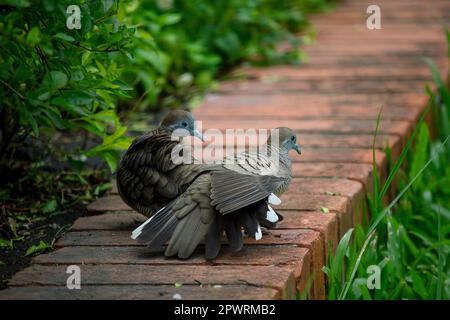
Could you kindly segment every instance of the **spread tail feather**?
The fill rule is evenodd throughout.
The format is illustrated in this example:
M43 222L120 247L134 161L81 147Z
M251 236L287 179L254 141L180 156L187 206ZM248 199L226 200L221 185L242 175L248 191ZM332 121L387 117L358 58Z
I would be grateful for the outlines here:
M168 257L176 255L181 259L188 259L201 241L204 240L209 230L210 224L204 222L202 218L202 211L199 207L195 207L188 215L181 219L171 235L169 243L165 253ZM214 210L210 213L214 214Z
M141 235L143 229L147 224L151 222L154 217L163 210L166 208L164 207L163 207L154 215L148 219L137 228L134 231L133 229L131 237L134 241L135 240Z
M176 226L178 221L176 217L173 213L173 207L177 201L173 201L161 209L153 216L146 221L132 232L132 238L138 241L138 243L147 243L151 250L159 251L164 244L170 237L173 231Z
M241 250L243 246L243 237L242 232L241 225L237 219L228 219L225 228L226 235L228 239L229 247L232 252L237 252Z
M205 240L205 257L207 260L211 260L217 257L218 253L220 252L221 246L221 242L224 229L224 219L222 215L216 214L212 223L209 230Z
M272 194L268 197L268 202L273 205L277 205L281 204L281 199L279 199L274 193L270 193Z
M266 203L261 205L260 206L257 211L257 219L261 226L268 228L272 228L276 227L276 224L283 220L283 216L277 212L273 210L271 206Z

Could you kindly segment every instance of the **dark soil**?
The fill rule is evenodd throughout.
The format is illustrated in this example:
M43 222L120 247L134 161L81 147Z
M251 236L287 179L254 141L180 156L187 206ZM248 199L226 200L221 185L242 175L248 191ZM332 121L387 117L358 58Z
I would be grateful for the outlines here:
M69 163L62 161L57 152L51 152L58 147L67 151L81 147L86 148L92 147L96 142L97 137L86 137L82 134L77 135L69 132L57 132L51 141L45 140L29 139L15 151L15 161L11 163L8 169L2 172L0 182L0 239L8 240L12 238L12 248L0 247L0 290L7 288L7 280L17 272L29 265L34 254L25 255L28 249L39 244L41 240L50 245L54 244L57 237L61 237L73 223L79 217L86 212L86 204L102 194L91 195L90 201L83 197L87 190L94 190L96 186L106 182L112 177L102 160L97 158L88 159L84 164L85 172L98 172L90 175L83 175L88 184L83 185L75 179L69 182L57 177L66 173L73 173L73 169ZM50 199L57 199L57 208L51 213L45 213L38 210ZM37 163L42 163L37 168L32 166ZM61 198L61 194L63 194L64 204ZM11 226L11 220L16 225ZM45 251L53 250L50 248Z
M12 249L0 248L0 290L7 288L7 281L17 272L30 265L33 255L25 256L27 250L31 247L39 244L41 240L48 244L54 244L57 239L62 236L78 217L82 216L86 211L86 204L94 199L71 202L70 206L58 204L57 214L48 216L47 214L36 212L32 215L30 208L37 205L41 205L63 191L66 199L76 199L78 195L82 195L88 189L93 190L96 186L106 182L111 179L111 174L103 161L98 158L91 158L84 161L83 171L88 170L104 173L101 175L94 174L86 178L88 185L80 186L76 182L64 184L64 190L59 189L56 183L58 179L54 181L49 178L50 183L44 184L34 181L37 175L56 176L63 172L73 172L73 169L69 163L61 158L62 152L90 148L101 142L99 138L82 132L78 133L68 131L56 132L53 136L41 139L26 139L17 150L14 157L17 161L12 162L10 167L2 172L0 182L0 238L7 239L14 239ZM126 121L129 129L126 135L133 136L138 136L156 125L167 111L155 111L150 113L136 112L132 114L133 118ZM22 226L17 235L11 227L9 217L14 217L15 213L23 216L27 221L31 221L25 228ZM33 163L42 163L38 168L30 169ZM18 235L26 234L21 240L17 240ZM44 252L53 250L49 248Z
M0 261L6 264L0 267L0 290L1 290L7 287L7 280L12 277L15 273L28 266L32 260L32 256L24 256L29 247L36 245L42 240L50 244L55 242L57 238L61 237L63 233L59 231L65 226L72 225L76 219L85 213L86 209L84 205L78 204L66 210L67 211L52 217L43 223L36 223L34 227L35 233L32 234L29 239L19 243L11 250L6 250L0 251Z

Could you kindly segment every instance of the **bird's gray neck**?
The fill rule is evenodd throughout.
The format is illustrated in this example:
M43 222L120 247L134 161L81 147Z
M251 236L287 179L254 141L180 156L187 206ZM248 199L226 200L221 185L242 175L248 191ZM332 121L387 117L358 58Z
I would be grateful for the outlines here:
M270 156L273 154L274 156L278 156L280 160L281 161L285 162L286 161L290 162L291 161L288 155L289 152L285 147L281 146L274 146L270 144L266 144L266 148L269 156Z
M281 170L290 172L291 170L291 160L288 155L289 151L284 148L283 146L279 147L271 145L272 144L268 144L265 146L267 151L267 155L275 161L277 161Z

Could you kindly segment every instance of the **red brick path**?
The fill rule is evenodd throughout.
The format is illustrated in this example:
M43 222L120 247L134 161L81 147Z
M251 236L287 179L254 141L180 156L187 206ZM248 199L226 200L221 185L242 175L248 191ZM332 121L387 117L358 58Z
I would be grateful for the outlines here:
M306 49L311 59L301 67L281 66L260 69L244 68L235 71L245 79L222 82L216 93L208 95L201 107L195 110L196 117L204 121L204 128L235 128L288 126L298 131L304 154L295 158L293 169L294 181L282 199L281 210L286 219L259 242L248 240L242 253L232 254L226 251L212 263L205 262L200 254L187 261L146 256L143 248L130 239L130 231L142 217L132 211L114 194L92 203L89 209L93 215L78 219L70 231L58 243L55 251L34 258L31 266L15 275L9 283L10 288L0 292L1 299L41 298L109 298L172 299L175 292L187 299L264 299L295 298L297 292L305 289L310 275L315 274L310 298L325 299L325 282L321 269L326 258L327 243L336 244L343 233L365 214L365 193L371 189L372 137L379 108L384 105L383 121L378 145L377 161L383 173L386 169L386 160L382 148L387 145L392 148L394 156L398 155L426 102L423 85L431 79L423 58L427 56L433 58L443 70L447 70L445 37L442 26L450 23L450 2L446 0L378 0L382 13L382 30L368 30L365 26L367 2L362 0L342 1L335 11L315 17L312 21L317 33L316 42ZM82 266L82 290L66 290L66 266L72 264Z

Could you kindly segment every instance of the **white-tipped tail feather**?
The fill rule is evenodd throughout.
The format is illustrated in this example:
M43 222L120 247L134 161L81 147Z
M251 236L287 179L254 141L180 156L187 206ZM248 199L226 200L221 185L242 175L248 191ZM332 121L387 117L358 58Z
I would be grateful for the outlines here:
M143 228L151 221L154 216L162 210L165 208L163 207L154 215L148 219L142 224L139 227L132 231L132 233L131 237L133 240L137 239L142 232Z
M268 210L269 209L267 212L266 219L271 222L274 223L275 223L279 220L278 216L270 206L268 206Z
M258 224L258 229L256 233L255 234L255 240L260 240L262 237L262 231L260 226Z
M273 205L279 205L281 204L281 200L274 194L273 193L269 196L268 201L269 203Z

